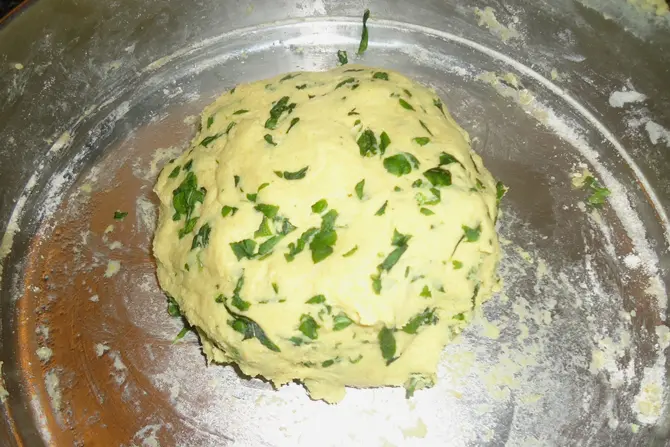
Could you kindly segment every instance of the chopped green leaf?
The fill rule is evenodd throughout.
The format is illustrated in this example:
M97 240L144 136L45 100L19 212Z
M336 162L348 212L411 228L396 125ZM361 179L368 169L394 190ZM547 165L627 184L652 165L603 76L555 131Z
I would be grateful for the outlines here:
M462 166L463 166L461 162L451 155L444 152L442 152L439 157L439 166L447 165L452 163L456 163Z
M194 217L186 221L185 224L184 228L180 229L178 233L179 240L180 239L182 239L185 235L190 233L193 231L198 220L198 217Z
M306 88L307 86L307 84L303 84L299 85L296 85L295 88L299 90L302 90Z
M427 131L430 136L434 136L433 134L427 126L422 120L419 120L420 123L423 128Z
M410 398L414 395L415 391L433 386L434 384L433 379L427 378L423 374L417 373L412 373L409 379L405 382L404 386L406 390L406 399Z
M256 242L251 239L246 239L241 241L230 243L231 248L237 259L239 261L244 258L252 259L255 255L254 252L256 248Z
M233 111L233 115L238 115L242 114L247 113L250 111L246 109L241 109L234 112Z
M463 263L460 261L456 260L452 260L452 264L455 271L456 270L461 269L463 267Z
M192 167L193 163L193 159L190 159L184 166L184 170L186 171L190 171Z
M435 313L435 309L430 309L426 308L423 312L413 317L402 327L402 331L409 334L416 334L418 330L421 326L431 325L435 325L439 320Z
M174 220L179 220L183 214L188 222L191 218L197 203L203 203L206 191L202 188L198 189L197 184L197 177L193 172L189 172L178 187L173 192L173 205L175 212Z
M309 245L309 247L312 253L312 259L315 264L321 261L332 254L334 250L332 247L337 242L337 234L333 227L338 214L336 210L330 210L329 212L322 216L322 223L319 232L315 234Z
M322 362L321 366L324 368L326 368L331 366L335 363L335 359L330 359L323 362Z
M344 65L348 63L348 56L346 51L342 50L338 50L337 53L338 60L340 64L340 65Z
M259 245L258 255L263 256L271 252L271 251L277 244L279 242L283 239L284 235L275 235L265 241Z
M358 249L358 247L357 245L342 255L344 257L349 257L353 255Z
M228 135L229 133L236 124L234 121L232 122L230 122L226 129L225 134Z
M114 213L114 219L117 220L123 220L128 214L128 212L116 211Z
M275 294L278 294L279 292L279 288L277 284L273 282L272 285L273 291L274 289Z
M281 218L283 219L280 219L281 224L281 228L277 232L282 235L286 235L293 231L297 228L286 218Z
M396 264L407 249L407 245L403 245L398 247L391 252L378 267L379 270L384 271L390 271L395 264Z
M173 341L172 343L174 344L175 343L182 339L191 329L191 327L187 326L186 326L182 328L182 329L177 335Z
M284 255L287 261L288 262L292 262L297 254L303 251L306 245L311 241L313 237L320 230L317 228L310 228L303 233L299 238L296 243L288 243L289 252Z
M251 202L256 202L258 193L248 193L247 195L246 193L246 198Z
M240 293L242 288L244 284L244 272L238 280L236 284L231 302L231 304L241 311L247 311L251 305L250 303L244 300L240 297Z
M315 203L311 206L312 212L315 213L319 214L323 211L328 207L328 203L326 199L321 199Z
M388 73L384 72L375 72L373 75L373 79L379 79L388 81L389 79Z
M337 89L347 84L356 82L356 79L352 77L350 77L340 82L336 85L335 89Z
M432 294L428 286L426 285L425 284L420 294L421 297L427 298L431 298L432 296Z
M275 352L280 352L280 348L269 339L261 327L253 320L243 315L238 314L234 311L224 302L225 307L234 319L228 324L236 331L243 335L243 341L250 339L255 338L265 347Z
M404 108L408 110L415 111L415 110L411 104L410 104L402 98L399 98L399 104Z
M436 214L431 210L427 208L423 207L420 209L421 214L428 216Z
M325 302L326 300L325 296L323 295L317 295L313 297L306 301L307 304L321 304Z
M305 340L301 337L297 336L294 336L289 338L289 342L290 340L294 346L301 346L301 345L309 343L309 342Z
M214 116L209 116L207 120L206 129L209 129L213 123L214 121Z
M282 179L283 178L286 180L296 180L303 179L306 175L307 169L308 171L309 166L305 166L305 167L299 170L300 171L291 172L285 171L284 170Z
M221 134L218 134L217 132L217 134L209 136L203 139L200 143L200 145L206 147L221 136Z
M384 156L386 149L391 143L390 137L388 135L385 131L383 131L380 136L380 143L379 147L380 151L380 154Z
M408 174L412 171L412 167L418 168L419 162L414 155L404 152L384 159L383 165L388 172L399 177Z
M313 317L308 314L303 314L300 318L300 322L299 329L305 336L313 340L318 339L318 328L320 327Z
M414 181L411 186L414 188L418 188L422 186L423 182L421 179L418 179Z
M377 216L379 216L384 215L388 204L388 200L386 201L385 201L383 205L379 208L375 214Z
M433 101L434 106L436 107L446 116L445 112L443 108L443 105L440 99L439 98L435 98Z
M205 223L206 224L202 225L193 239L191 248L192 250L199 247L202 248L206 248L209 242L210 232L211 234L211 228L209 224Z
M169 178L175 178L179 175L181 167L180 166L176 166L171 172L168 177Z
M368 45L368 35L367 22L370 16L370 12L369 9L365 9L363 17L363 28L360 42L359 47L357 53L358 55L362 55L367 49Z
M349 362L352 364L356 364L360 362L363 358L363 356L362 354L358 354L360 355L354 359L349 358Z
M240 177L238 175L234 175L234 186L236 187L238 186L240 181Z
M255 210L260 212L265 216L270 219L274 219L277 214L279 210L279 206L266 204L257 204L254 208Z
M507 187L500 181L499 180L496 184L496 198L497 204L499 204L501 200L507 192Z
M403 234L397 231L397 229L394 229L394 233L392 237L392 245L400 247L406 245L411 238L411 235Z
M351 320L345 313L341 312L337 315L333 316L333 331L339 331L344 329L353 324L353 320Z
M254 238L260 238L269 236L273 235L269 224L268 218L264 215L262 221L259 226L258 230L256 230L254 234Z
M362 180L356 184L355 189L356 194L358 198L362 200L364 192L365 179Z
M465 315L464 313L460 313L453 316L453 319L460 321L464 321L465 319Z
M424 146L430 142L430 138L428 137L416 137L411 141L413 141L421 146Z
M373 290L375 294L379 295L381 291L381 278L380 274L373 274L372 276L371 274L372 286Z
M294 117L291 121L289 126L286 132L287 135L291 129L300 121L300 118L298 117Z
M180 317L182 316L179 304L176 301L172 296L168 295L167 296L168 304L167 308L167 312L170 316L175 317Z
M468 242L475 242L479 240L481 231L481 225L479 225L475 228L472 228L462 224L462 228L464 232L465 240Z
M587 199L588 204L596 208L600 208L604 203L605 205L607 197L612 193L606 188L601 186L599 182L595 178L591 176L586 176L584 179L582 188L588 189L592 193Z
M371 157L377 153L377 140L372 130L366 129L360 136L357 141L359 148L360 155L364 157Z
M395 360L396 346L396 342L395 337L392 330L384 326L380 331L378 335L378 339L382 356L386 361L387 366Z
M265 134L264 136L264 140L268 143L274 146L275 146L278 144L274 142L273 137L271 134Z
M266 120L265 124L265 128L271 129L275 129L277 125L277 122L280 117L282 113L289 110L290 106L286 104L288 104L289 98L288 96L284 96L276 102L270 111L270 117Z
M432 185L436 187L445 186L450 186L452 181L450 171L437 167L436 168L432 168L424 172L423 175L430 181Z

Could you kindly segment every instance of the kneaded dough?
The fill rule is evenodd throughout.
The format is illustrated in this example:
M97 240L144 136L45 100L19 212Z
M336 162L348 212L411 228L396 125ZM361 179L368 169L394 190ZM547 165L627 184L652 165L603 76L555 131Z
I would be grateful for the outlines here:
M222 95L202 113L201 127L189 150L165 166L154 188L160 200L160 216L154 243L160 285L177 302L183 314L198 331L208 361L237 364L246 375L264 377L279 386L295 379L303 382L312 398L336 402L345 395L345 387L405 386L409 392L434 384L441 349L468 323L474 308L486 300L497 285L498 242L495 227L501 189L470 147L468 134L456 124L435 92L391 71L347 64L324 73L298 72L240 86Z

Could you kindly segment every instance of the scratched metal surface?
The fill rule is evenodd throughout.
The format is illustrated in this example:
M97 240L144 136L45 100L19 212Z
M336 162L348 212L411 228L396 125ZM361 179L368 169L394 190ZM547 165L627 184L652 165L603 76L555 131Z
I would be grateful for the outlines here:
M668 279L667 208L670 203L670 142L661 130L670 128L670 91L667 87L670 41L668 22L622 1L619 9L599 1L509 2L371 2L370 48L357 62L395 69L435 87L494 175L510 187L500 225L504 254L501 270L505 289L485 305L475 324L444 352L437 386L406 400L401 389L351 390L341 405L310 401L297 383L275 391L262 380L240 377L232 367L207 367L194 335L172 344L182 322L167 317L164 297L156 285L151 247L156 201L151 189L161 165L185 147L194 133L193 117L218 94L239 83L298 69L320 70L335 66L338 48L354 54L361 31L359 2L125 2L69 2L41 0L0 28L1 227L4 231L2 284L1 373L9 395L3 403L2 445L274 446L313 445L668 445L667 347L665 289ZM585 206L586 192L572 188L571 176L586 167L614 192L607 205L597 212ZM493 7L498 21L517 30L519 35L503 42L504 29L480 25L473 8ZM612 92L646 95L613 107ZM130 211L124 222L112 219L114 210ZM521 84L500 78L512 72Z

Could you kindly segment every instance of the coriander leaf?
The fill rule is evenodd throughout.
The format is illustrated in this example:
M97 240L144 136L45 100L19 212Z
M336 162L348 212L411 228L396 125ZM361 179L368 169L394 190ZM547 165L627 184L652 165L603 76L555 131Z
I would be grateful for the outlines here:
M263 256L271 252L271 251L277 244L279 242L283 239L284 235L275 235L265 241L259 245L258 255Z
M296 229L298 227L295 227L287 218L284 218L280 219L281 224L281 228L277 232L282 235L286 235L290 233Z
M217 134L209 136L203 139L200 143L200 145L206 147L221 136L221 134L217 133Z
M372 286L373 290L375 294L379 295L381 291L381 276L378 274L373 274L372 276L371 274Z
M425 284L420 294L421 297L427 298L431 298L432 296L432 294L428 286L426 285Z
M424 146L430 142L430 138L426 137L416 137L411 141L413 141L421 146Z
M427 378L423 375L419 373L412 373L408 381L403 385L406 390L406 399L411 398L416 390L432 387L434 384L433 379Z
M258 187L257 192L259 192L271 184L267 183L268 182L262 184Z
M333 331L339 331L344 329L351 325L353 322L345 313L341 312L339 314L333 317Z
M406 244L398 247L391 252L378 267L379 270L384 271L390 271L394 265L398 262L400 258L408 248Z
M250 111L246 109L241 109L234 112L233 111L233 115L238 115L242 114L247 113Z
M607 198L611 193L607 188L601 186L595 178L591 176L586 176L584 179L582 188L588 189L592 194L587 198L587 202L592 206L596 208L601 207L605 203Z
M173 341L172 343L174 344L175 343L182 339L191 329L191 327L187 326L186 326L182 328L182 329L177 335Z
M258 193L248 193L250 194L246 194L246 198L251 202L256 202Z
M361 359L362 361L363 356L364 355L360 354L359 355L357 358L353 359L349 358L349 362L352 364L356 364L360 362Z
M435 309L430 309L426 308L422 313L418 314L410 319L405 326L403 326L401 330L406 333L411 334L416 334L418 330L421 326L430 325L436 325L439 319L435 313Z
M388 81L389 79L388 73L384 72L375 72L373 75L373 79L379 79Z
M206 223L202 225L193 239L191 249L192 250L199 247L206 248L209 242L210 232L211 234L211 229L210 224Z
M407 96L411 98L413 96L411 92L407 89L403 89L403 90Z
M443 108L443 105L440 99L439 98L435 98L433 101L434 106L438 108L442 113L442 114L446 116L445 112Z
M326 300L325 296L323 295L316 295L305 302L308 304L321 304L325 302Z
M414 181L411 186L414 188L418 188L422 186L423 182L421 179L418 179Z
M276 295L277 294L279 293L279 288L277 284L278 283L272 283L272 287Z
M333 250L332 246L337 242L337 233L333 230L322 231L316 234L310 243L309 247L312 253L312 259L315 264L321 261L332 254Z
M198 217L194 217L186 221L185 224L184 228L180 229L178 233L179 240L180 239L182 239L185 235L190 233L193 231L198 220Z
M412 237L411 235L403 234L397 231L397 229L394 229L394 233L392 237L392 245L400 247L401 246L406 245L411 238Z
M379 216L384 215L388 204L388 200L386 201L385 201L383 205L379 208L375 214L377 216Z
M269 225L268 218L264 215L262 221L259 226L258 230L256 230L254 234L254 238L260 238L269 236L273 235Z
M356 82L356 79L352 77L350 77L340 82L336 85L335 89L337 89L347 84Z
M299 329L305 336L313 340L318 339L318 330L320 327L313 317L307 314L302 314L300 318L300 322Z
M236 124L236 122L232 121L234 122L230 122L226 129L225 134L228 135L229 133Z
M322 362L321 366L324 368L332 366L335 362L335 359L330 359L323 362Z
M224 305L234 319L228 324L236 331L243 335L243 341L250 339L255 338L265 347L275 352L280 352L280 348L269 339L261 327L253 320L245 316L239 314L235 312L224 302Z
M437 187L444 186L450 186L452 181L450 171L437 167L436 168L432 168L424 172L423 175L429 180L432 185Z
M213 123L214 121L214 116L209 116L207 120L206 129L209 129Z
M268 143L274 146L275 146L278 144L274 142L272 135L268 134L265 134L264 136L264 140Z
M287 135L291 129L300 121L300 118L298 117L294 117L291 121L289 126L286 132Z
M353 108L347 115L349 116L360 115L357 111L356 113L356 108Z
M454 270L457 270L462 268L463 267L463 263L462 262L457 260L453 260L452 263Z
M462 229L463 229L466 242L475 242L479 240L481 231L481 224L476 227L477 228L472 228L465 225L462 225Z
M382 356L386 361L387 366L395 360L394 356L396 352L396 342L395 337L392 330L384 326L380 331L378 335L378 339Z
M390 138L387 133L383 131L380 136L380 142L379 147L380 151L380 155L384 155L387 147L391 144L391 142Z
M452 163L456 163L462 166L463 166L461 162L459 161L453 156L444 152L442 152L439 157L439 166L447 165Z
M171 172L168 177L169 178L175 178L179 175L181 167L180 166L176 166Z
M299 90L302 90L306 88L307 86L307 84L303 84L299 85L296 85L295 88Z
M275 129L277 125L277 122L283 112L287 111L290 108L287 105L289 98L288 96L284 96L276 102L270 111L270 117L266 121L264 127L270 129Z
M305 166L305 167L301 169L298 171L292 172L284 171L283 174L283 178L286 180L296 180L303 179L306 175L307 169L308 171L309 166Z
M408 103L408 102L401 98L399 98L399 104L404 108L408 110L415 111L415 110L412 105Z
M234 186L236 187L238 186L240 181L240 177L236 175L234 177Z
M499 180L496 184L496 200L497 204L499 204L501 200L507 192L508 188L500 181Z
M359 137L357 141L359 148L360 155L364 157L371 157L377 153L377 140L372 130L366 128Z
M343 257L347 257L351 256L358 250L358 246L357 245L353 247L353 248L342 255Z
M370 16L370 12L369 9L365 9L363 17L363 28L360 42L359 47L357 53L358 55L362 55L367 49L368 45L368 35L367 22Z
M251 305L250 303L244 300L240 297L240 293L242 288L244 284L244 272L238 280L236 284L231 302L231 304L237 308L241 311L247 311Z
M197 203L203 203L206 191L202 188L198 189L197 184L197 177L193 172L189 172L177 188L173 192L173 205L175 212L174 220L179 220L184 214L187 222L191 218Z
M294 336L289 338L289 342L290 340L294 346L301 346L301 345L309 343L309 342L298 336Z
M362 200L363 196L365 181L365 179L362 180L356 184L355 189L356 194L358 198Z
M346 51L342 50L338 50L337 53L338 60L340 64L340 65L344 65L348 63L348 56Z
M277 214L279 210L279 206L266 204L257 204L254 208L255 210L260 212L266 217L270 219L274 219Z
M281 78L279 82L282 82L286 80L289 80L296 77L300 75L300 73L296 73L294 74L288 74L285 76Z
M315 213L319 214L323 211L328 207L328 204L326 199L321 199L315 203L311 206L312 212Z
M474 309L476 305L476 299L480 289L480 285L481 284L477 283L474 288L472 297L471 298L472 304L472 308Z
M454 315L452 318L459 321L464 321L465 319L465 315L464 313L461 313Z
M114 219L117 220L123 220L128 214L128 212L115 211L114 214Z
M388 172L394 175L399 177L403 175L409 174L412 170L412 166L403 152L390 157L385 158L383 161L383 165Z
M288 246L289 252L284 255L287 261L288 262L292 262L297 254L303 251L306 245L311 241L313 237L320 230L317 228L310 228L304 232L299 238L296 243L289 243Z
M339 215L337 211L333 209L329 210L326 214L322 216L322 220L321 229L323 231L332 230L334 227L335 221Z
M427 208L423 207L420 209L421 214L428 216L436 214L431 210Z
M239 261L244 258L252 259L255 255L254 252L256 248L256 242L251 239L246 239L241 241L230 243L231 248L237 259Z
M166 294L168 302L167 311L167 312L170 316L175 317L181 317L182 315L179 304L177 302L172 296Z
M422 120L419 120L420 123L423 128L427 131L430 136L434 136L433 134L427 126Z

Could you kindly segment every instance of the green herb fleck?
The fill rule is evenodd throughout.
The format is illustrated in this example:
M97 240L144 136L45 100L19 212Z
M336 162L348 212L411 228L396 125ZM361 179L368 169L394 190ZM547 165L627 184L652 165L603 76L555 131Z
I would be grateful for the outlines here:
M428 216L436 214L431 210L427 208L423 207L420 209L421 214Z
M388 135L385 131L383 131L380 136L380 143L379 147L380 151L380 154L384 156L386 149L391 143L390 137Z
M363 358L363 356L362 354L358 354L360 355L354 359L349 358L349 362L352 364L356 364L360 362Z
M479 240L481 231L481 225L479 225L475 228L472 228L462 224L462 228L464 232L464 236L466 241L469 242L475 242Z
M426 285L425 284L420 294L421 297L427 298L431 298L432 296L432 294L428 286Z
M412 171L412 167L418 168L419 162L414 155L405 152L384 159L383 165L388 172L399 177L408 174Z
M452 163L456 163L462 166L463 166L461 162L451 155L444 152L442 152L439 157L439 166L447 165Z
M386 201L385 201L383 205L379 208L375 214L376 216L380 216L384 215L388 204L388 200Z
M238 115L242 114L247 113L250 111L246 109L241 109L234 112L233 111L233 115Z
M321 304L325 302L326 300L325 296L323 295L317 295L313 297L306 301L307 304Z
M373 79L379 79L388 81L389 79L388 73L384 72L375 72L373 75Z
M445 186L450 186L452 181L450 171L437 167L436 168L432 168L424 172L423 175L429 180L432 185L436 187Z
M236 331L243 335L243 341L254 338L258 340L265 347L275 352L280 352L280 348L269 339L258 323L251 319L234 311L224 302L224 305L233 318L233 320L229 321L229 325Z
M273 282L272 285L273 291L274 289L275 294L278 294L279 292L279 288L277 284Z
M321 199L315 203L311 206L312 212L315 213L319 214L323 211L328 207L328 204L326 199Z
M286 132L287 135L291 129L300 121L300 118L298 117L294 117L291 121L289 126Z
M172 296L168 295L167 296L168 303L167 308L167 312L170 316L174 317L178 317L182 316L179 304L177 302Z
M239 261L244 258L251 259L255 256L256 242L251 239L246 239L241 241L230 243L231 248L237 259Z
M347 84L356 82L356 79L352 77L350 77L340 82L336 85L335 89L337 89Z
M353 255L358 249L358 247L357 245L342 255L344 257L349 257Z
M370 12L369 9L365 9L363 17L363 28L360 42L359 47L357 53L358 55L362 55L367 49L368 45L368 35L367 22L370 16Z
M337 315L333 316L333 331L339 331L344 329L353 324L353 320L352 320L344 313L342 312Z
M464 313L460 313L453 316L453 319L460 321L464 321L465 319L465 315Z
M217 133L217 134L206 137L200 142L200 145L206 147L221 136L221 134Z
M186 326L181 329L181 330L177 335L173 341L173 344L184 338L186 334L190 331L191 331L191 327L190 326Z
M264 136L264 140L268 143L276 147L277 143L275 143L271 134L265 134Z
M337 234L333 227L338 214L336 210L331 210L322 217L322 222L320 230L314 236L309 245L309 247L312 253L312 259L315 264L321 261L332 254L334 250L332 247L337 242Z
M187 227L197 203L203 203L206 191L202 188L198 189L197 184L197 177L193 172L189 172L181 183L173 192L173 206L175 210L175 215L173 216L173 220L179 220L183 214L185 216ZM183 234L185 234L191 231L193 228L192 226L190 230Z
M282 175L282 178L286 180L296 180L303 179L306 175L307 169L308 171L309 166L306 166L298 171L292 172L284 171Z
M270 236L272 235L272 232L269 223L268 218L264 215L262 221L260 224L258 230L256 230L254 234L254 238L258 238Z
M431 325L435 325L439 320L435 313L435 309L430 309L426 308L422 313L418 314L410 319L405 326L402 327L402 331L409 334L416 334L418 330L421 326Z
M231 304L241 311L247 311L251 305L250 303L244 300L240 297L240 293L242 288L244 284L244 272L238 280L234 289Z
M247 195L246 193L246 198L251 202L256 202L258 193L248 193Z
M279 242L283 239L284 235L275 235L265 241L259 245L258 255L261 256L267 255L277 244Z
M284 96L276 102L270 111L270 117L266 120L265 124L265 128L271 129L275 129L277 125L277 122L281 115L286 111L290 111L296 106L287 105L289 100L289 96Z
M455 271L456 270L461 269L463 267L463 263L460 261L456 260L452 260L452 264Z
M433 101L434 106L436 107L446 116L441 100L439 98L435 98Z
M193 239L191 248L192 250L199 247L202 248L206 248L209 242L210 232L211 234L211 229L210 225L206 223L206 224L202 225Z
M591 195L587 199L588 204L595 208L598 208L605 204L607 198L611 193L609 189L602 187L598 181L594 177L590 176L586 176L583 181L582 188L590 191Z
M413 141L421 146L424 146L430 142L430 138L428 137L416 137L411 141Z
M380 331L378 335L378 339L382 356L386 361L387 366L395 360L396 346L396 342L395 337L392 330L384 326Z
M116 211L115 211L113 216L115 220L123 220L128 214L128 212Z
M348 56L346 51L342 50L338 50L337 53L338 60L340 64L340 65L344 65L348 63Z
M497 204L499 204L501 200L507 192L508 188L500 181L499 180L496 184L496 200Z
M207 120L206 129L209 129L214 122L214 116L209 116Z
M420 123L423 128L427 131L430 136L434 136L433 134L427 126L422 120L419 120Z
M237 187L239 185L240 181L240 177L238 175L234 175L234 186Z
M297 254L303 251L306 245L310 242L313 237L319 230L318 228L310 228L304 232L299 238L296 243L289 243L288 246L289 252L284 255L287 261L288 262L292 262Z
M335 359L330 359L323 362L322 362L321 366L324 368L326 368L331 366L335 363Z
M300 318L300 322L299 329L305 336L313 340L318 339L318 330L320 326L318 324L314 319L314 318L307 314L303 314Z
M370 157L377 153L377 140L372 130L366 129L360 136L357 141L359 147L360 155L366 157Z
M276 216L279 210L279 206L266 204L257 204L254 208L255 210L260 212L266 217L270 219L274 219Z
M411 104L410 104L402 98L399 98L399 104L404 108L408 110L415 111L415 110Z
M226 135L229 134L229 133L236 124L235 122L230 122L226 129L225 133Z
M169 178L175 178L179 175L181 167L180 166L176 166L171 172L168 177Z

